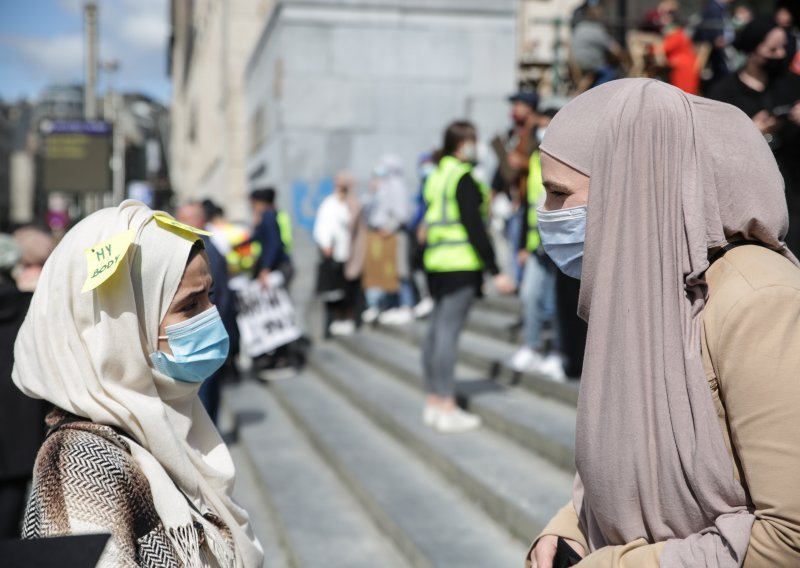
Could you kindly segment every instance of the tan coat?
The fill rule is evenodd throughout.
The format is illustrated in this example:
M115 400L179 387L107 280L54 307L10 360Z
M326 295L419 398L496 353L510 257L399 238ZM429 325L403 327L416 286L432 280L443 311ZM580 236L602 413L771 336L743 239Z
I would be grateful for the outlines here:
M734 460L736 477L743 483L756 517L744 566L748 568L800 566L800 270L779 254L759 246L742 246L728 252L708 269L706 279L709 289L709 299L703 314L702 352L706 374L728 448ZM579 567L657 567L664 543L649 544L640 539L623 546L609 546L595 552L579 563ZM557 513L539 536L556 535L575 540L588 548L571 501Z

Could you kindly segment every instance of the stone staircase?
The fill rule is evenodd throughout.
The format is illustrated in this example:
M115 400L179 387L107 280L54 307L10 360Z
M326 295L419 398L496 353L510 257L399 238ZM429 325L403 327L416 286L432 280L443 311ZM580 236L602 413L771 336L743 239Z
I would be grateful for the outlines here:
M423 398L420 348L426 325L423 321L408 326L365 328L354 336L316 343L306 369L299 376L265 385L253 380L226 389L226 415L235 422L233 451L239 472L239 497L253 516L253 525L267 551L266 566L403 567L521 567L528 544L556 510L570 499L574 466L574 436L577 383L555 383L541 377L516 373L504 363L516 349L520 308L516 299L486 298L474 307L458 351L458 398L463 405L483 418L484 428L463 434L445 436L421 425Z

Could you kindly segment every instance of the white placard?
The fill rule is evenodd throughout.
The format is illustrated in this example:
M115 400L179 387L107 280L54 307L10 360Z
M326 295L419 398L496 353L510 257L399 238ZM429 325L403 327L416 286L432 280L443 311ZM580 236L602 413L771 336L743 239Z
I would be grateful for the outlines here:
M242 346L249 357L256 357L266 354L301 337L301 332L296 323L294 307L284 285L283 276L277 272L269 275L268 285L265 289L258 280L238 279L231 280L230 287L235 291L238 308L237 322L240 331Z

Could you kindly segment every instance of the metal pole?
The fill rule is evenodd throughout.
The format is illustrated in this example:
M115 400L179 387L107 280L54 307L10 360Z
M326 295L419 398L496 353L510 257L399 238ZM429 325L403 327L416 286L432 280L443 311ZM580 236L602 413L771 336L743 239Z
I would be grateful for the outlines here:
M94 120L97 116L96 86L97 76L97 5L91 1L84 4L85 38L85 77L84 100L84 117L88 120Z
M117 205L123 201L125 197L125 147L122 126L123 98L121 93L115 92L113 97L114 103L114 119L112 145L112 186L113 204Z

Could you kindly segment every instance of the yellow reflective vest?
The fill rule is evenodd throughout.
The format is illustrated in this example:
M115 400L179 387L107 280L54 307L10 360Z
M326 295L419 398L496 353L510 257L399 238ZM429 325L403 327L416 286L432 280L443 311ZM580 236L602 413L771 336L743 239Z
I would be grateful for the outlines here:
M277 211L276 220L279 227L280 235L284 247L284 251L287 255L291 255L293 244L293 238L291 218L285 211Z
M536 210L543 200L546 192L542 180L540 152L537 148L530 157L527 184L528 220L527 250L533 252L537 250L541 242L538 227L538 220Z
M458 183L464 175L471 175L472 166L452 156L444 156L440 161L438 167L427 179L423 193L426 204L425 222L427 226L427 243L424 255L424 267L427 272L483 271L484 263L469 241L466 229L461 222L460 212L456 198L456 192ZM483 205L480 209L485 212L488 201L488 192L485 184L478 184L483 195Z

